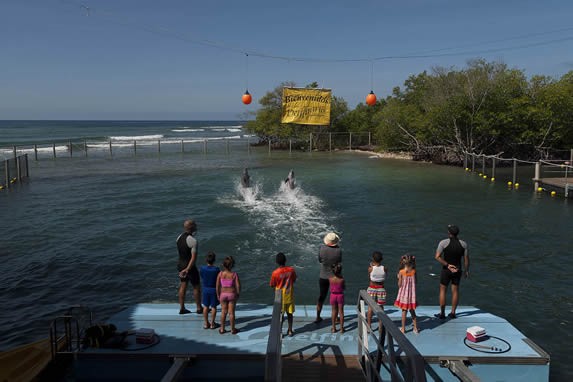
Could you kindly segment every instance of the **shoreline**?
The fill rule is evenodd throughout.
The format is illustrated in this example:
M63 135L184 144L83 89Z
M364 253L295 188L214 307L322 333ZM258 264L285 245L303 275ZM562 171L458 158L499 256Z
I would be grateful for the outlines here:
M371 156L373 156L384 159L390 159L409 160L413 160L413 154L408 152L396 152L398 153L390 152L379 152L367 150L344 150L350 152L367 154Z

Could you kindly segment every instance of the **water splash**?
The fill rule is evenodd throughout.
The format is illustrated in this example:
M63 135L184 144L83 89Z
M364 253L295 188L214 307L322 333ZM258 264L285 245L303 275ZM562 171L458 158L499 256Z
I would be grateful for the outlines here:
M229 205L240 210L245 213L251 225L257 229L256 236L258 240L248 243L243 243L242 250L247 250L251 253L261 253L281 251L295 256L289 259L289 263L300 267L316 262L316 252L321 238L327 231L335 230L327 221L333 217L329 214L328 219L324 211L324 203L319 197L306 193L299 182L296 188L291 189L282 181L276 191L269 195L264 195L261 183L255 182L251 188L243 188L238 180L235 185L235 195L219 197L218 202ZM283 247L276 247L277 243ZM261 252L261 247L266 248Z

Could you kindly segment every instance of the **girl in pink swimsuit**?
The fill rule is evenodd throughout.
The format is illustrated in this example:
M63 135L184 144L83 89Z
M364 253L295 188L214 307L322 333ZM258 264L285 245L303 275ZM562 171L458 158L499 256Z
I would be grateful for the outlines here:
M333 276L329 278L330 290L330 301L332 312L331 318L332 322L332 327L331 332L333 333L337 332L336 323L338 317L340 324L340 332L344 334L344 296L345 282L342 273L342 266L340 262L336 264L333 264L332 268Z
M240 289L240 283L239 278L236 272L232 272L235 262L232 256L227 256L223 262L223 270L218 275L216 285L216 289L217 295L222 307L221 316L221 325L219 331L220 335L226 333L225 326L227 312L229 315L230 325L232 334L236 334L240 331L235 328L235 304L239 297Z

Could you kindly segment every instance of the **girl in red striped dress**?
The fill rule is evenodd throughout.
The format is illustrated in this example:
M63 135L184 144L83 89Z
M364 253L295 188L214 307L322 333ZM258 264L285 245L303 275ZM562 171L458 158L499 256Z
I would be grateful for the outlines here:
M399 289L396 301L395 301L394 305L402 310L401 332L405 334L405 326L407 311L409 311L411 315L413 323L413 332L417 334L418 332L415 309L417 307L416 292L416 279L417 281L416 273L415 256L407 254L401 257L400 270L398 274L398 285Z

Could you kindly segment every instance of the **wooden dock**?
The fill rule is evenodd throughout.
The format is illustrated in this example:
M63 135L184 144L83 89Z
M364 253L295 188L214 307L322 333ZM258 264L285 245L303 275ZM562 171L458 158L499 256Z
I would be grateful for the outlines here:
M554 188L558 189L563 190L566 197L573 195L573 177L552 177L550 178L539 178L539 182L541 186L545 185Z
M266 355L273 307L259 304L238 304L236 314L238 334L219 334L218 330L203 329L203 316L195 313L178 315L178 304L139 304L110 317L108 322L117 326L119 330L134 330L140 328L153 328L158 337L158 342L152 346L136 344L134 336L128 336L128 346L121 350L88 348L76 355L74 377L78 380L161 380L176 360L187 362L177 380L264 380L264 360ZM406 337L424 357L426 380L460 381L443 363L462 359L469 360L471 370L483 380L503 376L502 380L549 380L549 356L504 319L470 306L458 308L458 318L442 320L434 317L439 307L419 307L417 310L420 334L413 334L411 325L407 327ZM345 306L345 333L331 333L330 310L328 306L324 306L322 323L314 324L315 306L297 306L294 316L294 336L286 336L286 323L284 328L281 348L282 370L280 377L285 381L300 380L365 381L358 355L358 318L355 306ZM480 344L485 348L473 347L464 340L467 328L476 325L486 328L490 338ZM399 326L401 311L389 306L384 312ZM389 380L389 370L383 367L380 374L383 380ZM368 348L374 354L377 348L374 341L370 341Z

